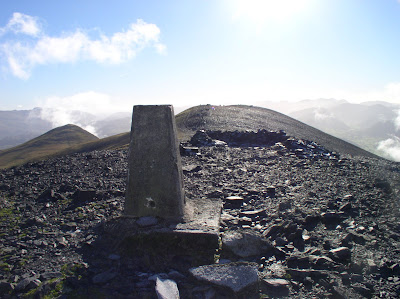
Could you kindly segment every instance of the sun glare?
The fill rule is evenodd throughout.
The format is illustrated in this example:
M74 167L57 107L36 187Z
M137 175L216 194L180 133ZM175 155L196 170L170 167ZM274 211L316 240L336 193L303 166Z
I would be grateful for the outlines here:
M296 15L308 10L313 0L235 0L233 5L234 13L233 15L234 19L239 19L244 18L259 25L271 21L280 22L284 22L290 19Z

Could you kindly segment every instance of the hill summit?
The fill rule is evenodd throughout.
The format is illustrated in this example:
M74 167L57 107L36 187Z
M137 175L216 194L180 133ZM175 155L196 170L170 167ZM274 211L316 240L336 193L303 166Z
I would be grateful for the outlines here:
M325 133L317 129L281 113L265 108L241 105L223 106L203 105L190 108L175 116L181 139L185 139L193 135L195 131L202 129L206 130L239 131L255 131L264 129L271 131L285 131L287 135L306 140L314 141L328 149L343 154L348 154L354 156L377 157L377 156L354 145Z
M4 150L0 152L0 168L9 167L7 166L22 164L29 161L42 159L58 151L61 151L72 146L98 140L98 138L92 134L84 130L78 126L69 124L64 126L53 129L46 133L23 144L10 149Z

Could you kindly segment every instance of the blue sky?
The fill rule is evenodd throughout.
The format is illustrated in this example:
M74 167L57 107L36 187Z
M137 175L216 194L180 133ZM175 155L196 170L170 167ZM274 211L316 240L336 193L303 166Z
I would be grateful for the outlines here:
M106 112L131 109L134 104L173 104L177 106L191 106L199 104L256 104L265 101L296 101L306 99L329 98L343 99L353 102L383 100L400 104L400 2L395 0L232 0L194 1L190 0L106 1L93 0L71 1L20 1L3 1L0 5L0 110L29 109L36 106L69 108L97 112Z

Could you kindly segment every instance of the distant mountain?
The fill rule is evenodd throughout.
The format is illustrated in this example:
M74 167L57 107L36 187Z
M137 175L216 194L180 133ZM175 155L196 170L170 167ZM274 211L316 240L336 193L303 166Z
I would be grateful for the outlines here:
M96 135L100 138L107 137L130 131L131 127L132 112L119 112L121 113L116 113L109 116L94 123L93 126L96 132Z
M359 104L352 104L345 102L337 101L336 105L320 106L321 102L316 101L316 105L310 108L301 110L293 111L288 115L325 132L352 143L376 154L384 156L389 158L393 158L386 153L378 150L379 143L394 136L400 137L398 122L400 105L382 102L367 102Z
M400 104L396 104L383 101L366 101L368 102L363 102L360 104L368 106L378 105L381 105L389 108L396 109L400 109Z
M328 99L316 99L314 100L303 100L294 102L284 101L274 102L276 101L267 101L257 102L257 106L263 107L277 111L283 113L287 115L291 114L293 112L304 110L312 108L328 108L333 107L340 104L344 104L349 103L344 100Z
M67 125L52 130L21 145L6 150L0 151L0 168L3 168L21 164L31 161L41 159L49 156L75 145L86 143L91 141L98 140L98 138L90 133L75 125Z
M29 140L42 134L53 128L52 123L49 121L41 118L40 111L42 111L38 108L34 108L36 109L29 110L0 111L0 149L10 148L17 145Z
M31 110L0 111L0 150L14 147L34 138L39 136L56 127L69 123L77 125L101 138L116 135L130 130L131 116L130 112L123 112L110 115L103 118L92 114L80 111L63 111L55 109L49 109L35 108Z

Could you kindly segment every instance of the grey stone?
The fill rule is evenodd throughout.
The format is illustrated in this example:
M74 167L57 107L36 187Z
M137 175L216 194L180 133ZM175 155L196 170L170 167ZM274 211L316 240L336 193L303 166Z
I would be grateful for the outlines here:
M22 280L18 283L15 289L20 292L23 291L27 291L31 289L35 288L39 286L41 282L40 280L34 277L30 277Z
M110 254L108 257L108 259L115 261L116 261L120 260L121 256L116 254Z
M138 219L136 223L141 227L147 227L156 225L158 222L157 218L152 216L146 216Z
M283 238L278 236L275 240L275 245L278 246L283 246L289 243L288 242L287 240Z
M117 276L117 273L110 271L105 271L107 272L103 272L96 275L92 278L93 283L98 284L103 284L107 282L112 280L113 279Z
M209 146L213 145L213 141L212 138L210 138L204 130L200 130L196 132L194 136L191 137L190 143L195 146Z
M244 199L243 197L237 196L230 196L226 198L227 200L232 201L243 201Z
M199 280L206 281L219 286L227 287L236 293L248 287L255 286L258 284L258 273L257 269L258 265L254 263L231 263L229 264L224 264L220 265L218 264L201 266L196 268L192 268L189 270L192 275Z
M352 208L352 204L349 202L346 203L340 206L339 211L345 211L343 212L350 211Z
M137 217L148 216L157 216L164 219L175 220L181 220L184 215L184 205L185 201L184 196L182 167L177 138L177 131L173 109L172 105L158 105L152 106L134 106L133 111L128 163L128 180L124 212L125 216L133 216Z
M161 279L157 277L156 281L156 285L155 288L158 299L180 299L179 292L176 282L172 280L168 279Z
M336 298L340 299L344 299L346 298L346 294L345 289L339 286L333 286L331 292L332 290L332 293L335 299Z
M359 283L355 283L357 284L352 284L352 288L362 295L363 296L367 298L371 298L372 296L373 290L369 288L363 284Z
M310 277L313 279L318 280L322 278L326 278L329 276L328 272L323 270L303 269L294 269L290 268L286 270L287 273L291 275L292 279L303 281L304 280L308 277Z
M289 294L289 290L290 284L287 280L278 278L273 278L269 279L263 279L262 282L262 291L273 297L287 296Z
M96 198L97 194L96 190L83 190L79 189L75 191L75 192L72 196L74 204L76 204L94 201Z
M342 221L346 218L345 214L342 212L325 212L321 214L321 216L322 222L326 224L336 224Z
M317 269L329 269L333 267L334 267L335 264L333 260L330 258L326 256L322 256L310 255L308 256L311 263L313 263L314 266L313 267Z
M40 275L40 280L43 281L50 280L48 279L58 278L62 276L62 273L60 272L46 272Z
M291 203L288 201L284 202L281 202L279 205L278 209L281 211L283 211L291 208Z
M377 271L378 268L377 265L373 259L366 259L367 271L370 273Z
M120 252L130 256L144 256L151 255L155 256L159 259L163 258L165 262L169 261L174 264L173 268L181 272L181 268L186 263L184 259L171 261L176 256L189 256L195 261L191 263L192 267L200 265L209 264L214 262L214 255L219 245L219 234L220 216L222 205L221 200L214 200L203 198L188 201L185 206L185 212L184 221L179 223L167 223L169 226L163 226L164 222L159 220L159 225L144 228L136 226L136 219L131 217L122 217L114 221L110 222L106 229L107 239L111 242L115 242L115 237L120 238L120 242L118 246L118 254ZM156 272L166 271L163 263L155 262L150 265L146 264L147 267L151 266L151 271Z
M214 140L213 142L213 146L214 145L218 147L223 147L227 146L227 143L223 141L219 140Z
M247 257L252 256L259 255L266 250L272 248L272 245L266 240L262 236L250 231L238 230L233 231L228 231L222 234L222 240L223 248L227 248L236 255L242 257Z
M0 281L0 294L7 294L13 290L14 290L14 285L6 281Z
M266 285L270 287L275 288L288 287L290 284L287 280L283 279L263 279L264 285Z
M159 279L167 279L168 277L169 276L165 273L158 273L153 275L152 275L149 277L148 278L149 281L153 281L156 282L158 278Z
M334 249L330 250L330 255L331 253L332 258L340 262L346 262L350 261L351 257L351 250L347 247L341 247Z
M220 259L218 263L221 264L227 264L233 262L231 260L227 259Z

